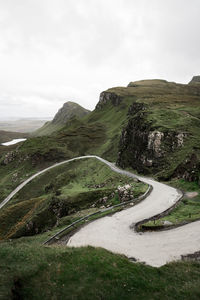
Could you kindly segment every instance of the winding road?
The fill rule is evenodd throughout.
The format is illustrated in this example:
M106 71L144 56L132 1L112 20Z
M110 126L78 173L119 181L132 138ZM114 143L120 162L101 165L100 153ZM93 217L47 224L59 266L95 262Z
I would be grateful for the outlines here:
M102 247L115 253L123 254L130 258L133 258L140 262L144 262L149 265L156 267L160 267L168 262L180 259L181 255L185 255L189 253L193 253L200 250L200 220L171 230L159 232L151 232L139 233L135 231L134 224L145 219L156 215L166 210L175 204L182 196L181 192L172 187L158 182L152 179L136 175L130 172L120 169L113 164L95 155L88 155L86 156L78 157L55 164L35 174L20 185L0 204L0 209L21 189L29 182L36 177L53 168L75 160L90 158L95 158L106 164L115 172L134 178L136 178L152 186L153 189L150 195L144 200L131 208L122 211L110 216L104 217L93 222L82 228L70 238L66 245L72 247L77 247L90 245L97 247Z

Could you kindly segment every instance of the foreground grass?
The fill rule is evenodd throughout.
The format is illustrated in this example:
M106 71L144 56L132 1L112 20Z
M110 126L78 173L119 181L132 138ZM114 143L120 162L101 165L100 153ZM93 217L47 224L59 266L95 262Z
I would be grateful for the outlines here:
M110 300L123 299L199 299L200 295L200 264L184 262L172 263L161 268L154 268L140 264L134 264L128 261L125 257L113 254L103 249L90 247L82 248L46 247L39 245L39 240L31 238L24 238L17 241L13 241L0 244L0 264L1 268L0 277L0 299L108 299Z
M190 192L196 192L199 194L193 198L189 198L186 193L183 199L177 207L166 216L154 221L150 221L144 224L143 225L145 229L148 229L148 227L152 228L160 226L162 227L166 220L172 224L167 226L177 225L175 226L177 226L185 224L190 222L195 221L200 219L200 189L198 184L194 182L187 182L181 179L182 180L174 180L170 182L171 185L177 188L182 189L185 193Z

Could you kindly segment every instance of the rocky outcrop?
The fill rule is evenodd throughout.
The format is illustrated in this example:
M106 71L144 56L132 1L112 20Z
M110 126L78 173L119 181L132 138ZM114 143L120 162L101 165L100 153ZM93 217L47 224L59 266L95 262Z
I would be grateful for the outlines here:
M1 165L7 165L15 160L17 156L17 151L8 151L10 152L6 153L1 162Z
M99 101L96 106L96 109L100 109L106 105L108 103L110 103L115 106L119 105L122 101L122 97L114 93L110 92L105 92L105 91L100 94Z
M190 82L189 81L189 85L196 84L200 84L200 76L194 76Z
M188 157L178 166L174 172L173 176L178 178L182 178L187 181L191 182L196 181L200 184L200 162L196 154L194 153L193 153Z
M123 186L118 186L117 190L118 194L118 195L120 202L124 202L129 201L134 198L133 191L133 189L131 185L129 184L127 184Z
M117 162L118 165L124 168L130 166L134 169L141 173L148 174L152 173L156 173L168 164L167 160L171 153L182 147L187 136L187 132L166 131L162 131L157 129L148 119L148 108L146 104L140 103L133 103L129 110L128 116L129 118L127 126L123 129L120 140L119 146L119 150Z

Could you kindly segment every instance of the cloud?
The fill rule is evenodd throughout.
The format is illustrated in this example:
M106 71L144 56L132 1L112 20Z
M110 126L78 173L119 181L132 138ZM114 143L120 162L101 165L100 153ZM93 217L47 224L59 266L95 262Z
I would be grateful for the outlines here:
M199 73L200 56L199 58L200 44L199 28L200 20L198 15L200 7L199 0L150 0L86 0L17 0L0 0L0 95L0 116L7 114L8 118L16 112L19 116L30 116L34 113L38 116L51 115L53 116L62 103L68 100L76 101L87 108L93 109L98 100L98 96L101 91L116 85L127 85L129 81L150 78L163 78L171 81L188 82L192 76ZM16 102L20 108L16 110ZM37 109L33 110L34 105Z

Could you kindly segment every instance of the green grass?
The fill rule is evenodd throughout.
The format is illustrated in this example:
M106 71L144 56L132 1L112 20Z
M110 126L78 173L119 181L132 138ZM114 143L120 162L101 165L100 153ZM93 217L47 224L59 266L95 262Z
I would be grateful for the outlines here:
M0 213L1 233L1 238L11 238L29 234L33 236L0 243L0 298L5 299L111 299L200 299L200 263L172 263L158 269L140 264L132 264L125 257L112 254L105 250L90 247L74 249L58 247L45 247L40 244L66 225L98 208L91 208L92 204L103 195L109 194L120 184L128 183L127 179L109 174L108 170L97 164L83 162L70 166L63 166L50 172L32 182L15 197ZM121 87L108 90L120 95L123 99L120 105L114 106L107 104L100 110L96 110L81 120L71 120L70 124L58 130L50 136L31 138L21 145L9 147L5 151L13 151L14 157L12 161L7 164L3 164L5 148L0 147L0 201L21 182L34 173L58 161L86 154L97 154L111 161L116 161L118 154L118 146L122 129L128 122L127 112L130 105L135 101L145 103L147 107L145 119L141 122L151 122L152 126L148 130L159 130L163 132L188 132L183 147L168 152L170 145L164 145L165 156L160 165L161 170L149 168L149 172L161 178L170 178L174 173L177 167L189 159L192 152L200 160L200 140L199 121L200 115L199 88L155 81L150 83L144 82L137 83L138 87ZM199 218L199 205L200 201L199 196L193 199L186 199L165 219L181 224L189 219L194 220ZM189 184L181 180L171 183L187 191L200 190L194 183ZM141 193L147 187L134 183L135 193ZM92 185L106 182L107 184L96 190ZM128 152L126 158L131 158L127 167L136 167L131 165L132 157ZM116 204L118 200L116 195L109 204ZM135 148L131 143L131 151ZM141 155L143 149L141 145L140 149Z
M0 264L1 268L0 277L0 299L76 299L84 300L107 299L111 300L132 299L199 299L200 293L200 264L184 262L172 263L160 268L155 268L136 263L136 264L131 263L125 257L113 254L103 249L90 247L83 248L49 247L41 246L39 239L28 238L15 241L0 243Z
M185 196L178 206L174 209L166 216L154 221L150 221L146 223L142 224L145 228L146 229L159 226L163 226L164 221L168 221L172 223L170 226L173 225L179 226L187 223L195 221L200 219L200 190L199 185L195 182L187 182L183 180L174 180L169 183L173 186L183 190L185 192L190 192L194 191L198 193L197 197L191 198Z
M38 129L30 135L33 136L46 136L50 135L56 131L60 130L60 129L65 126L61 124L52 124L52 122L46 122L42 127Z
M23 169L29 175L36 171L48 166L58 161L82 155L91 154L96 154L105 158L111 161L117 161L119 153L119 143L122 130L127 125L129 117L127 115L130 105L136 102L144 103L147 107L146 112L147 114L142 123L152 122L152 126L148 126L148 131L159 130L163 132L185 132L188 134L183 146L171 152L170 145L163 143L162 147L166 156L159 163L160 168L146 168L142 169L161 178L167 179L172 177L177 167L187 159L190 159L191 153L195 153L200 161L200 133L199 129L200 123L200 105L197 87L159 81L154 81L136 83L137 87L120 87L107 90L122 97L122 102L117 106L108 103L100 109L95 110L81 120L75 119L71 120L66 126L59 128L50 136L37 137L28 139L23 145L17 146L17 153L15 159L6 166L0 166L0 201L24 178ZM134 148L130 142L130 148L123 149L125 166L131 166L136 169L131 163L133 159L131 152ZM19 172L16 182L12 180L12 177L15 172ZM144 150L145 146L141 145L140 154L145 156ZM6 177L6 186L3 182Z
M19 237L25 235L33 235L59 225L59 224L66 225L71 221L76 220L78 213L85 212L94 207L97 211L103 205L98 199L108 196L106 207L120 203L116 189L118 185L131 184L133 191L134 199L145 192L147 188L145 184L136 182L131 178L115 173L111 169L101 162L93 158L83 160L70 162L52 169L37 177L16 194L0 212L0 223L2 224L0 232L0 239L6 239L14 237Z

